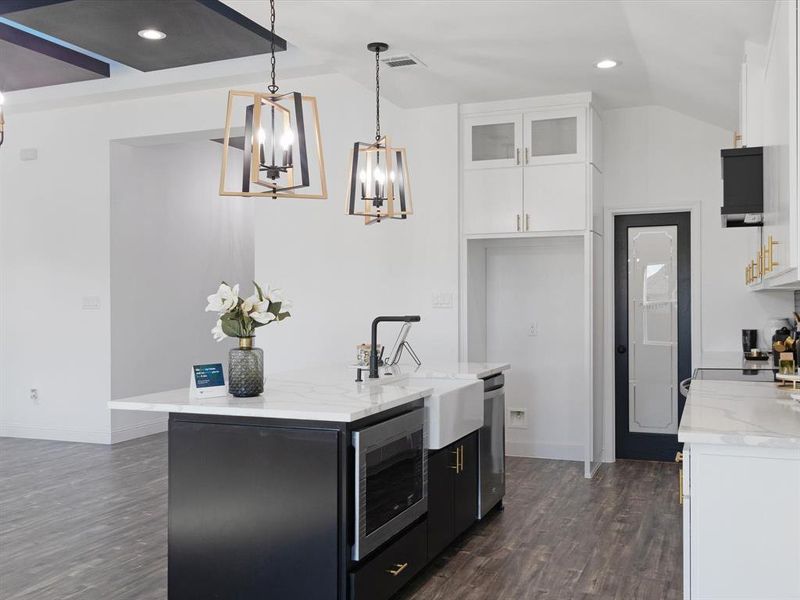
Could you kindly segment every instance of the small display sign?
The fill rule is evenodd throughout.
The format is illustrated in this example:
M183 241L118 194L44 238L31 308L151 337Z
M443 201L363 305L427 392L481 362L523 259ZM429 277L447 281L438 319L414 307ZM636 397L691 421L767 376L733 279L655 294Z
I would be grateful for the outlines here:
M225 385L224 378L224 374L221 363L214 363L216 364L194 365L195 384L197 388L205 388Z
M221 363L210 363L212 364L193 365L190 380L190 392L192 397L212 397L223 396L227 394L227 390L225 384L224 371Z

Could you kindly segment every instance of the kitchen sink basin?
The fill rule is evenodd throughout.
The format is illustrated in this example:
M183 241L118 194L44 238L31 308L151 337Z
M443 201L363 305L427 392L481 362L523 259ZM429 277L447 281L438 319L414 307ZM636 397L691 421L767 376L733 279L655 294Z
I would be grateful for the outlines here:
M443 379L413 378L409 382L416 386L434 389L432 395L425 399L425 424L427 439L427 449L440 449L478 429L483 425L484 412L483 391L483 380L478 381Z

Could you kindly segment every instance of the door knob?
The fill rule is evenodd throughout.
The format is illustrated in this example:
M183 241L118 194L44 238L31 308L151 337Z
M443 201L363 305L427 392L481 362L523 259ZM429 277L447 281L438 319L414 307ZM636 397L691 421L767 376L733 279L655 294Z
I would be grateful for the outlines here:
M627 351L627 347L623 345L618 345L617 348L617 352L620 354L625 354Z

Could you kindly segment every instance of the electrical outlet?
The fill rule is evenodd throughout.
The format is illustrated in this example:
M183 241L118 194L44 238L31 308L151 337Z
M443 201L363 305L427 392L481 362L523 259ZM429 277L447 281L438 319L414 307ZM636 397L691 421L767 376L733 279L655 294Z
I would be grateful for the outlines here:
M533 336L538 336L538 324L534 322L529 325L528 334L528 336L535 337Z
M522 408L509 408L507 418L507 428L528 429L526 409Z
M29 397L31 401L35 404L39 404L39 393L37 388L31 388L29 393Z

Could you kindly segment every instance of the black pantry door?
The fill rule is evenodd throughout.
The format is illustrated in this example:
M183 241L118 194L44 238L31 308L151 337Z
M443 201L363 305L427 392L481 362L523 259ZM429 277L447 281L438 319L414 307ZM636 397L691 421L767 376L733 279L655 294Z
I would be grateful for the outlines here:
M616 458L673 461L679 448L677 430L685 401L679 391L679 382L691 376L691 301L690 212L615 216L615 366Z

